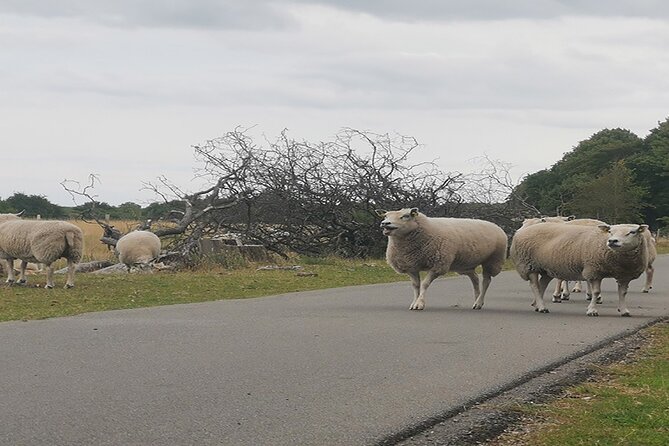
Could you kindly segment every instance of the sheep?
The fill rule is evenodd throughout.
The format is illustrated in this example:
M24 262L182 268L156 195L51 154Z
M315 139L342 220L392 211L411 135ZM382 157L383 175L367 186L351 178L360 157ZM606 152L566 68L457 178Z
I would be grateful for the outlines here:
M377 210L377 214L384 218L380 225L384 235L388 236L386 255L387 262L396 272L408 274L411 279L414 292L414 297L409 309L422 311L425 307L425 293L430 284L439 276L451 271L470 277L474 291L474 300L473 309L481 309L484 304L485 295L493 277L499 274L506 259L507 245L507 236L500 227L491 222L474 219L444 218L431 218L419 212L417 208L394 211ZM479 277L475 270L481 264L483 277L482 287L479 287ZM428 271L421 282L420 271Z
M567 217L560 216L552 217L545 217L525 219L521 227L526 227L535 224L549 222L558 223L562 223L570 225L578 225L595 226L607 223L594 219L576 219L574 215L571 215ZM557 278L552 301L555 303L559 303L564 300L569 300L569 296L570 294L568 281ZM573 292L580 292L580 281L577 281L577 284L573 290L579 290ZM591 297L591 292L588 287L587 295Z
M545 216L533 218L528 218L524 220L521 227L524 227L540 223L552 222L557 223L567 222L572 220L576 217L573 215L568 216Z
M21 259L20 274L18 283L22 284L26 283L25 273L28 262L43 263L47 268L47 282L45 288L54 288L52 263L62 257L67 258L67 276L65 288L74 288L74 275L76 264L81 260L83 249L83 234L80 228L70 223L62 221L24 220L19 219L15 214L0 214L0 257L4 262L8 277L6 282L11 284L15 282L13 263L15 259Z
M587 316L599 316L595 305L601 294L601 279L609 277L615 278L618 284L618 293L619 299L618 310L622 316L630 316L625 300L630 281L640 276L647 268L649 254L644 234L648 229L648 225L624 224L611 226L607 225L592 226L566 225L558 223L545 223L519 229L512 239L510 256L521 278L529 282L534 296L535 311L542 313L549 313L543 302L543 294L551 279L557 277L567 280L586 280L590 283L593 295L586 312Z
M116 244L116 250L120 262L126 265L129 272L132 266L138 266L142 268L147 266L159 256L161 248L161 242L158 236L149 231L143 230L138 230L126 234L119 239Z
M647 248L649 253L648 260L648 264L646 270L646 279L644 285L641 290L644 293L648 293L652 287L652 284L654 272L653 262L655 261L657 254L656 244L656 240L649 231L645 231L644 234L646 240Z
M645 273L645 283L641 290L644 293L648 293L652 286L654 271L653 263L657 255L656 242L650 231L644 231L643 233L646 241L649 254L648 259L648 264ZM597 226L607 223L594 219L575 219L565 222L565 224L571 224ZM569 300L569 288L566 282L561 296L561 300ZM588 283L586 283L587 287L586 294L586 300L591 300L592 296L592 292ZM572 292L581 292L581 284L578 280L573 287ZM601 295L600 297L597 303L601 303ZM556 293L558 289L556 285ZM554 298L556 294L554 293Z
M562 280L557 280L555 290L553 294L553 302L560 302L564 300L569 300L570 296L569 285L568 281ZM564 222L565 224L570 225L593 226L605 225L606 223L600 220L587 218L579 219L573 218ZM575 292L581 292L581 281L576 281L574 288ZM587 300L591 299L592 293L589 285L586 281L587 290L586 293L588 297ZM599 303L601 303L601 296Z

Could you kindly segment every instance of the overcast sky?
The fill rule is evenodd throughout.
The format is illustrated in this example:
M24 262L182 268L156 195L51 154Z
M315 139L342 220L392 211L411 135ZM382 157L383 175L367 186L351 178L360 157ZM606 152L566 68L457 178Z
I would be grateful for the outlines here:
M484 156L510 163L517 177L551 166L578 143L602 128L627 128L642 137L669 115L669 2L662 0L599 1L495 0L326 0L322 1L206 0L0 0L0 137L2 156L0 198L19 192L43 195L53 202L71 206L72 200L59 184L66 178L85 182L89 174L96 173L103 182L95 188L99 199L116 205L129 200L145 205L156 198L141 187L162 174L187 190L198 188L192 172L196 165L191 147L242 125L273 140L284 127L296 139L329 140L343 127L413 136L422 144L415 157L421 161L435 159L444 172L476 170L475 158Z

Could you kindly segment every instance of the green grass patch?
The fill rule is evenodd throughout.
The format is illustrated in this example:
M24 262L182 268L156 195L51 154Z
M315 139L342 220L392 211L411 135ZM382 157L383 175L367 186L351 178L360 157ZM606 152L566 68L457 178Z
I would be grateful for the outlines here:
M0 286L0 321L39 319L78 314L87 312L145 307L174 304L238 298L246 298L300 291L408 280L407 276L395 273L384 260L354 261L330 259L324 262L298 263L304 267L300 270L281 270L259 271L254 267L230 270L220 268L194 272L108 275L80 274L75 275L75 289L62 289L65 279L64 275L57 275L55 279L57 288L50 290L35 287L35 283L44 287L46 277L40 274L28 277L29 286ZM300 272L315 275L299 275Z
M511 443L505 443L503 438L493 444L516 444L543 446L610 445L647 446L665 446L669 444L669 324L665 323L650 329L652 342L640 354L638 360L630 364L618 364L604 367L599 371L595 381L574 387L568 391L566 397L548 404L529 409L532 417L541 421L529 428L529 433Z

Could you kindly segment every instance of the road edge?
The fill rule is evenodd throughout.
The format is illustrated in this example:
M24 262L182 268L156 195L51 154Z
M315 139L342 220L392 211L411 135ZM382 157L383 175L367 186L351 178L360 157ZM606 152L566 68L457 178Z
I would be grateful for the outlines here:
M605 339L551 364L532 371L518 379L498 388L475 397L458 407L451 408L442 413L416 424L409 426L374 443L375 446L418 446L439 444L445 446L452 445L462 446L483 444L496 437L522 418L522 414L513 408L523 404L542 403L555 398L567 387L584 381L594 374L597 366L609 364L623 358L631 351L638 349L646 339L644 330L659 323L669 321L669 317L659 317L641 325Z

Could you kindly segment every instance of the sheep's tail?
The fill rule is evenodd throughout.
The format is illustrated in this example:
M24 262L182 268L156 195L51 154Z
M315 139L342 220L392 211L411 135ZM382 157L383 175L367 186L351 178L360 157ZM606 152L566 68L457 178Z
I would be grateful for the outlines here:
M83 234L79 231L70 230L65 233L65 237L68 250L68 254L67 258L75 263L79 263L82 257L83 253Z

